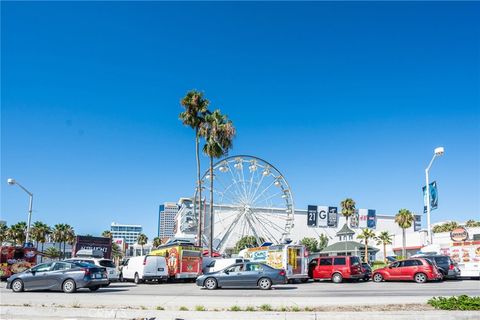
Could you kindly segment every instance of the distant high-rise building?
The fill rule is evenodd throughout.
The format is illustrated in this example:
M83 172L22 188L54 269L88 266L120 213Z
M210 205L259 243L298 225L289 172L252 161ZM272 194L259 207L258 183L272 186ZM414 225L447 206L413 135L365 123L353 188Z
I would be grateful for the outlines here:
M132 245L136 243L138 236L142 231L142 226L140 225L136 225L120 224L113 222L112 222L110 230L112 234L112 238L117 239L124 239L125 243L129 244L127 245Z
M171 202L166 202L159 206L158 232L157 233L159 238L166 238L173 237L175 233L174 230L175 222L175 218L177 214L178 210L178 204Z

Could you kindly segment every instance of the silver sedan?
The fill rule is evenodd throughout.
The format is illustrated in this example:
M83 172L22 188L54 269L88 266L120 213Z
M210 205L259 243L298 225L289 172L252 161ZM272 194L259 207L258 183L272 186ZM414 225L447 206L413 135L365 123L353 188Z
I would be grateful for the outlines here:
M7 289L11 289L15 292L19 292L29 290L54 290L63 291L66 293L72 293L81 288L87 288L92 291L96 291L102 286L108 284L107 274L105 268L98 267L94 265L61 261L44 263L17 274L13 275L7 279Z
M267 290L271 288L272 285L281 284L285 284L287 280L285 270L275 269L263 263L248 262L246 263L238 263L216 272L205 274L197 278L196 283L197 285L211 290L223 287L257 287L263 290Z

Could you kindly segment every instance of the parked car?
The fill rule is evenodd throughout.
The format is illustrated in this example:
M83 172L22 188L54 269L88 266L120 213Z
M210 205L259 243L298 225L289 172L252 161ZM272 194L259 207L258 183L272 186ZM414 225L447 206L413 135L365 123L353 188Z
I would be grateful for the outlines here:
M459 268L458 269L458 264L453 261L449 256L431 254L427 255L423 254L424 255L417 255L414 257L420 257L434 261L437 267L441 273L444 279L456 279L461 276L461 272Z
M341 283L345 279L351 279L356 280L365 278L365 274L362 269L360 258L356 256L330 256L326 257L318 257L309 262L309 275L313 280L331 279L335 283Z
M286 271L282 269L276 269L262 263L250 262L238 263L218 271L202 275L196 279L196 284L201 287L204 287L211 290L223 287L257 287L263 290L267 290L271 288L272 285L283 284L287 283Z
M11 289L16 292L31 290L58 290L67 293L72 293L81 288L87 288L92 291L96 291L102 286L108 283L107 273L105 268L89 264L61 261L44 263L17 274L13 275L7 279L7 289Z
M237 263L249 262L249 259L239 258L227 258L223 259L217 258L207 259L209 258L203 258L203 262L204 260L206 264L202 269L203 273L209 273L214 272L225 269L227 267Z
M362 272L364 273L364 277L363 280L365 281L369 281L371 279L372 275L372 270L371 266L367 263L362 263Z
M424 283L430 280L438 280L442 278L440 271L436 267L435 263L428 259L422 258L415 258L395 262L386 267L375 270L373 274L373 281L377 282L393 280L404 280L411 281L413 280L418 283Z
M165 257L159 256L145 255L147 256L139 256L130 258L124 263L120 277L121 281L133 281L137 284L141 283L145 281L150 281L154 280L159 282L162 281L166 281L168 278L168 271Z
M115 264L113 260L101 258L76 257L68 259L65 261L72 262L78 262L96 265L96 266L106 268L107 274L107 275L109 282L115 282L119 281L119 273Z

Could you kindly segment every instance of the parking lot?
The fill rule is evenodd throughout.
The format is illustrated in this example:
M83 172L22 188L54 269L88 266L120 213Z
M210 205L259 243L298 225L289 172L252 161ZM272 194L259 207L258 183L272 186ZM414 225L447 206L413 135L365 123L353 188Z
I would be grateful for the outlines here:
M84 307L111 307L154 308L161 306L166 309L177 309L182 306L190 308L197 306L203 306L207 308L227 308L234 305L243 306L257 306L263 304L269 304L273 306L295 306L352 305L424 303L433 296L472 295L480 295L480 280L461 280L457 281L433 282L422 284L411 282L384 282L380 283L364 282L335 284L328 281L297 284L279 285L268 291L238 288L213 290L207 290L190 283L146 284L136 285L132 283L116 283L107 288L103 288L96 292L91 292L87 290L80 290L76 293L70 294L50 291L14 293L6 289L3 282L0 291L2 305Z

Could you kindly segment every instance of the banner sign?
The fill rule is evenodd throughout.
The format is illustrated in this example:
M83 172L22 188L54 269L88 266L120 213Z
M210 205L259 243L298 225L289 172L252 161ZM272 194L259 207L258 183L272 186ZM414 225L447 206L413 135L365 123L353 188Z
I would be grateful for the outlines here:
M358 228L359 226L359 211L357 210L356 209L354 213L351 217L350 215L350 227L353 228Z
M328 207L328 215L327 226L336 228L338 224L338 211L337 207Z
M318 206L318 221L317 226L320 227L327 227L328 225L328 213L329 207L325 206Z
M316 227L317 225L318 214L317 210L317 206L313 205L308 205L307 216L307 226L312 227Z
M358 220L359 218L358 227L361 228L367 228L368 212L368 210L366 209L359 209L358 212Z
M437 209L438 205L438 193L436 181L432 181L434 182L429 183L430 203L430 210L432 210ZM424 213L428 212L427 211L427 203L426 186L425 186L421 189L423 190L424 202Z
M415 215L414 229L415 233L416 231L420 231L421 229L421 215Z
M376 224L377 220L376 219L376 210L372 209L368 209L367 218L367 227L371 229L375 229L376 228Z

